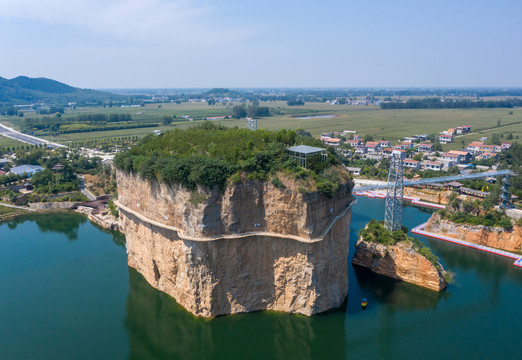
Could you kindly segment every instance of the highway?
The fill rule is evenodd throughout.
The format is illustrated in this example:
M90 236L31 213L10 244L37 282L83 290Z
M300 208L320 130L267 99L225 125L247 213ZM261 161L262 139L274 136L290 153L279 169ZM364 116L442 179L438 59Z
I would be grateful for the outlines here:
M0 123L0 135L25 143L33 145L38 145L43 144L49 147L65 147L64 145L52 142L45 140L32 136L21 133L15 130Z

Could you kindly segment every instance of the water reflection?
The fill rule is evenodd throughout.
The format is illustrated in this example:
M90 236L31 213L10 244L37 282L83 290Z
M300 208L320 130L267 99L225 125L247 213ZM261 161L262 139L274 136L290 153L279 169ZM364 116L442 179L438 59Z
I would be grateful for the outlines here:
M450 296L448 290L439 292L422 288L422 287L389 278L372 272L371 270L364 267L354 265L353 268L358 284L361 289L371 300L375 299L380 303L386 303L396 309L413 310L436 309L438 304L441 299L446 299Z
M344 331L345 312L339 311L313 317L270 312L260 312L219 317L211 320L196 318L183 309L169 296L152 288L138 272L129 267L130 290L127 302L127 314L125 322L130 342L130 359L190 359L213 358L239 359L252 358L345 358Z
M81 224L84 224L88 219L78 214L67 212L54 212L56 213L44 214L33 214L18 216L8 221L7 224L8 228L13 230L17 228L17 226L27 221L34 221L41 232L55 232L63 234L67 237L68 240L73 241L78 239L78 230Z

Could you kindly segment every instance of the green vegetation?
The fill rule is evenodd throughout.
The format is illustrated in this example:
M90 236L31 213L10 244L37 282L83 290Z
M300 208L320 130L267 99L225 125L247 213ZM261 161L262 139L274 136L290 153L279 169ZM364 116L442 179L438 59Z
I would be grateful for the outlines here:
M238 128L228 128L210 123L205 123L186 130L173 130L159 136L147 136L139 144L128 151L117 155L115 159L116 166L126 171L138 172L142 178L159 180L171 184L177 182L193 192L200 185L212 190L216 185L223 191L228 181L237 182L244 177L250 179L266 180L273 178L276 186L282 185L275 179L278 171L298 179L313 178L319 191L331 197L339 188L341 179L334 167L340 164L342 158L333 151L329 151L327 162L322 161L318 158L309 160L308 170L297 166L296 161L290 158L284 148L296 144L304 144L321 146L320 142L311 138L299 136L294 130L281 130L277 132L265 130L252 131Z
M15 216L27 213L27 211L20 209L2 206L0 204L0 221L2 221L12 217Z
M116 218L120 217L119 216L118 208L117 207L114 203L113 200L110 200L108 203L108 208L111 214Z
M60 172L54 172L50 169L46 169L33 175L31 179L31 183L34 187L36 193L41 194L54 194L64 192L79 191L80 181L73 172L71 167L68 166L63 168Z
M85 202L90 201L85 195L78 191L73 192L65 194L53 195L43 195L35 193L30 193L27 199L26 203L49 202Z
M392 141L419 133L436 134L443 130L463 124L471 125L474 132L457 138L454 143L442 145L444 151L463 148L462 140L466 144L483 136L489 136L500 129L505 132L505 138L511 133L515 139L522 137L522 108L508 109L514 115L509 115L508 110L500 108L466 109L414 109L382 110L377 106L333 105L316 102L298 106L289 107L285 101L260 101L259 107L268 106L272 115L258 120L258 127L275 130L286 128L293 129L300 127L314 136L318 136L323 132L350 130L356 130L363 137L370 135L377 140L384 139ZM79 107L75 109L67 109L62 117L67 117L85 114L130 114L135 124L146 123L161 124L155 128L164 131L173 128L188 128L203 122L205 117L233 115L232 108L240 103L231 102L224 106L220 104L210 106L206 103L194 102L179 103L163 103L161 109L155 104L147 104L138 108L104 107ZM53 135L45 136L49 140L64 143L68 141L103 140L109 138L135 136L141 137L152 133L152 128L127 129ZM246 128L245 119L230 118L211 122L231 127ZM0 120L20 130L24 118L11 117ZM321 119L297 119L295 115L312 116L330 113L336 117ZM174 116L181 122L173 122L169 125L162 125L162 116ZM502 128L496 128L497 119L502 118ZM187 121L182 116L190 116L195 121Z
M480 225L492 227L501 227L507 230L512 230L513 224L510 217L509 217L502 211L492 210L489 206L490 203L487 198L482 201L474 200L469 200L463 201L457 197L455 193L450 195L449 203L446 209L442 209L437 212L441 217L455 223L463 223L473 225ZM497 201L498 203L498 196L496 196Z
M384 222L373 219L367 224L367 226L359 231L359 235L364 241L382 244L388 246L393 246L400 242L406 241L411 242L414 250L428 260L441 271L441 268L438 262L439 260L437 256L432 253L429 247L428 247L422 242L414 238L407 236L407 229L396 230L392 232L384 227Z
M91 114L89 115L84 114L73 117L63 117L59 116L51 117L25 118L21 122L20 127L22 132L33 134L37 136L48 135L56 135L60 134L115 130L139 128L147 128L160 126L158 123L135 122L129 114Z
M483 100L474 101L469 99L459 100L435 98L427 98L421 99L409 98L406 102L398 101L393 101L380 104L382 109L441 109L470 108L512 108L518 106L522 106L522 100L518 99L494 100L485 101Z
M37 101L44 101L52 103L59 103L61 104L69 102L88 103L95 103L110 100L118 100L124 97L118 95L99 91L75 88L60 82L54 80L43 78L32 78L20 76L10 80L6 79L0 77L0 104L22 104L33 103Z

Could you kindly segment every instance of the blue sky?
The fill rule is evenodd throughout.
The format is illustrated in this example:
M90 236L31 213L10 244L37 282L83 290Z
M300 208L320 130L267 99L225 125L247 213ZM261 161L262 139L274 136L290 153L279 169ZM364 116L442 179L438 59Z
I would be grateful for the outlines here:
M454 87L483 86L522 87L522 1L466 1L349 1L327 0L323 1L174 0L0 0L0 76L10 78L20 75L48 77L84 88L253 87Z

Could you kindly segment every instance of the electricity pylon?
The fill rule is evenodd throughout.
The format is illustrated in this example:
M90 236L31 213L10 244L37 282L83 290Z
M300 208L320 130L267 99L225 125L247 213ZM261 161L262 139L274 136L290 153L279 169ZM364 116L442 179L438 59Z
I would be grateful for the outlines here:
M404 185L403 184L403 168L402 159L400 154L393 154L391 158L388 179L388 185L386 197L385 212L385 226L388 230L393 231L401 229L402 209Z

